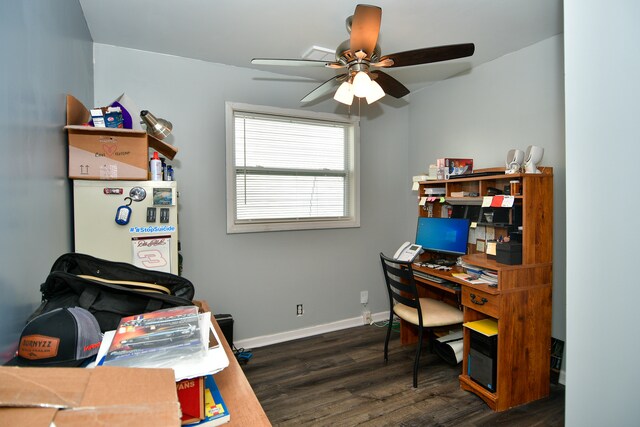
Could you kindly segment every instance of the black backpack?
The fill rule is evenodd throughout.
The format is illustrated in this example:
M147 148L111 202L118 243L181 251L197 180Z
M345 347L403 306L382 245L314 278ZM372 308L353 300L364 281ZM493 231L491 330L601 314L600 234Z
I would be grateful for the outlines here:
M69 253L61 256L55 261L45 282L41 285L42 303L29 319L57 308L78 306L87 309L96 317L102 332L116 329L122 317L149 312L170 307L193 305L194 289L193 285L189 280L173 274L142 269L127 263L109 261L78 253Z

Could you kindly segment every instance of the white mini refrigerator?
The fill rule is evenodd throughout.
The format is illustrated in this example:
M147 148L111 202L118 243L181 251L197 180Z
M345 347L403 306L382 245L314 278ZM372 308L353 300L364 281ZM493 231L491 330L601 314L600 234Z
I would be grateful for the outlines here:
M75 252L83 253L107 260L125 262L147 269L178 274L178 200L176 181L136 181L74 180L73 189L74 211L74 230Z

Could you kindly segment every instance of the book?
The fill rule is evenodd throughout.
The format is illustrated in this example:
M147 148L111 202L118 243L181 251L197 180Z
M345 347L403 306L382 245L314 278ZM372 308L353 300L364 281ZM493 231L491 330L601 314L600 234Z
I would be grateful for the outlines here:
M166 309L122 318L105 357L103 364L108 365L134 367L163 367L166 362L177 362L186 357L206 352L201 333L197 306L186 306Z
M197 422L183 425L193 427L197 426L200 427L212 427L224 424L230 421L230 415L226 405L215 382L213 375L206 375L204 384L205 388L204 393L205 418Z
M203 419L205 411L204 408L204 377L199 377L186 379L176 382L176 388L182 414L181 420L182 424L194 423Z

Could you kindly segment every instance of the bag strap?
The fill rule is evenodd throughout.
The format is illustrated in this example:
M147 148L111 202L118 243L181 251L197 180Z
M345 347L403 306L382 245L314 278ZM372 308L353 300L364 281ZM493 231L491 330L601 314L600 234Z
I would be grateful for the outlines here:
M105 283L118 285L129 288L144 292L148 292L163 293L167 295L171 295L171 291L167 287L153 283L140 282L134 281L112 280L107 279L99 277L88 275L76 275L79 277L96 282L104 284Z
M100 292L98 288L92 287L86 287L82 292L79 298L78 302L81 307L87 310L93 305L98 296Z

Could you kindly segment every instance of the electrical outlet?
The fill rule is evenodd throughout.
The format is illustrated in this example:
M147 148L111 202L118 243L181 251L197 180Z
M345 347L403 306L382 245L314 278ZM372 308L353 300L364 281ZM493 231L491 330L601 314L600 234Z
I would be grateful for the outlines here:
M298 316L302 316L303 314L303 304L299 304L297 305L296 314Z
M363 310L362 313L363 323L366 325L370 325L372 324L371 311L369 310Z
M361 291L360 296L360 300L361 304L367 304L368 302L368 291Z

